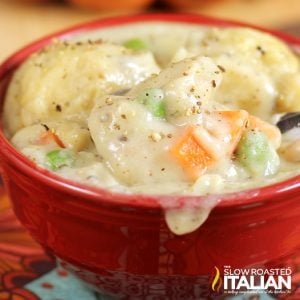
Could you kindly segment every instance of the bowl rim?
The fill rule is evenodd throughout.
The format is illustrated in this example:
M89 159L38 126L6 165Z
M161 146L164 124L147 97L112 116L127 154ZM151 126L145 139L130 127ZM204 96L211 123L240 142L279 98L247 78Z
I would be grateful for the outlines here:
M2 123L3 105L5 94L4 92L1 100L0 133L0 160L7 161L21 170L31 178L41 181L53 189L86 199L92 204L97 206L100 202L112 205L123 206L158 209L162 208L177 208L187 205L191 207L201 206L202 203L213 199L217 201L216 208L224 208L228 207L233 208L255 206L259 205L263 202L275 201L281 199L289 193L300 191L300 175L272 184L266 186L228 193L222 194L216 194L205 196L183 195L140 194L122 193L103 188L91 186L64 178L52 172L37 166L13 147L5 136ZM144 13L140 14L112 17L106 18L80 24L46 36L24 47L20 50L13 54L0 65L0 81L10 74L31 54L37 51L48 44L55 38L66 40L80 34L95 30L136 23L149 22L182 23L202 26L231 27L248 27L272 34L285 42L294 49L300 48L300 38L294 37L284 33L241 22L188 13Z

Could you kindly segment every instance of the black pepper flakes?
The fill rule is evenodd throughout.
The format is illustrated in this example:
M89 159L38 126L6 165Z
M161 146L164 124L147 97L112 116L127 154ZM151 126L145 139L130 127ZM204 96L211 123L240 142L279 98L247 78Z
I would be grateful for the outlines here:
M216 82L217 81L213 80L211 82L213 88L217 87L216 86Z
M121 129L120 125L118 124L114 124L113 127L114 129L119 130Z
M219 65L217 65L217 66L221 72L224 72L222 73L226 72L226 70L223 66Z
M200 114L201 112L199 108L200 107L194 106L192 106L191 110L193 115L194 114Z
M127 142L128 141L128 137L125 136L121 136L119 140L122 142Z
M266 52L259 44L256 48L260 53L261 55L265 55L266 53Z
M44 130L49 131L51 129L45 124L40 124L46 129Z
M61 105L57 104L55 107L55 108L57 112L61 112L62 110L62 109Z

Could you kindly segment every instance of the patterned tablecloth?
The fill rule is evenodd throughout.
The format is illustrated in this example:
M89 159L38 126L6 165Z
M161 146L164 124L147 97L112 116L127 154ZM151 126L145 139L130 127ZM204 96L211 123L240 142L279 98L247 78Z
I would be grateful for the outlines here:
M16 219L12 211L9 206L8 198L2 188L0 191L0 300L102 300L108 300L108 298L100 295L86 288L84 285L63 269L56 267L55 260L47 255L38 244L36 244ZM287 265L293 269L293 275L292 279L293 285L292 293L287 295L281 299L292 300L300 300L300 256L291 258ZM253 295L249 296L240 296L231 298L235 300L268 300L275 299L265 294Z

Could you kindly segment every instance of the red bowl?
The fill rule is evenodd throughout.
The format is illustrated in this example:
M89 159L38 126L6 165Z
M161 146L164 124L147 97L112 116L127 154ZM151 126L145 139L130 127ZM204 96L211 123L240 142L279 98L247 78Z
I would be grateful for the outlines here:
M66 180L38 167L15 150L1 131L0 136L0 157L3 177L11 199L15 213L21 222L44 248L58 257L64 267L101 292L124 299L207 299L215 297L210 288L210 279L216 265L221 271L224 265L241 268L246 266L275 267L281 266L290 255L300 250L300 176L266 187L235 193L218 196L219 202L205 223L197 231L178 237L168 230L164 218L164 207L180 207L189 201L194 207L208 199L204 197L173 196L126 195L86 186ZM68 38L73 35L97 29L137 22L150 21L176 22L220 26L246 26L240 23L187 14L149 14L100 20L58 33L32 44L15 54L0 66L0 97L2 105L7 85L15 69L32 53L49 43L53 37ZM300 46L300 40L277 32L270 32L296 48Z

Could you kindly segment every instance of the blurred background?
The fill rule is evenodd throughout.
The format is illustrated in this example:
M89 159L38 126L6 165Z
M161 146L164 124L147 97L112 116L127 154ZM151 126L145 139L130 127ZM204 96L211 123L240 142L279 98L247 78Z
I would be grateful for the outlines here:
M280 29L295 35L300 35L300 0L0 0L0 62L13 52L27 43L54 31L83 22L111 16L133 14L131 13L166 11L179 11L190 12L231 19L239 20L270 28Z

